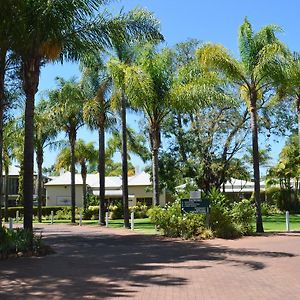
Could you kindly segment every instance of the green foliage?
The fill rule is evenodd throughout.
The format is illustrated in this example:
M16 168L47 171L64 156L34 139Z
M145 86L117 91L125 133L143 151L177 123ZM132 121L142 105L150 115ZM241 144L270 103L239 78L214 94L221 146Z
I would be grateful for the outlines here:
M42 216L50 216L52 210L56 215L56 212L60 210L66 209L69 207L67 206L44 206L46 207L42 207ZM19 216L25 215L24 214L24 208L21 206L17 207L9 207L8 210L8 217L13 218L17 217L16 216L16 212L19 211ZM33 208L33 215L37 215L38 209L35 205ZM3 209L2 210L3 212Z
M119 219L123 218L123 208L122 203L116 203L118 204L110 205L108 209L109 211L109 218L113 220L115 219Z
M262 215L264 216L268 216L280 214L282 213L280 209L275 205L274 204L270 204L267 202L263 202L261 206Z
M148 215L150 219L159 229L163 231L164 235L171 237L194 238L192 237L200 236L205 229L204 224L204 216L202 215L189 213L187 214L181 214L181 208L180 201L176 201L172 204L168 205L164 208L156 206L152 208L148 211Z
M20 252L24 253L31 252L36 255L41 251L43 245L42 242L42 236L35 235L32 231L18 228L14 230L9 230L4 227L0 227L0 258L6 258L9 254L16 254Z
M244 235L248 235L253 233L254 229L253 224L255 220L255 208L251 202L250 200L244 199L242 201L235 203L232 209L231 214L233 218L233 221L239 226L240 226L241 233Z
M99 197L95 195L91 194L88 194L87 197L87 204L88 208L90 206L96 206L98 205L99 207Z
M143 203L138 202L136 206L133 206L129 207L129 211L132 212L134 212L134 218L145 218L147 217L147 213L149 209L147 205L141 204Z

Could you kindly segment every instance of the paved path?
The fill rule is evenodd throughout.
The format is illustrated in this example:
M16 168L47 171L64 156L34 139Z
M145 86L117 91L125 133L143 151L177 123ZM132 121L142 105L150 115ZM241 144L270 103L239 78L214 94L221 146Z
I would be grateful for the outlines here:
M232 299L286 299L300 299L300 234L295 233L264 237L253 237L226 241L218 239L209 241L189 242L159 237L139 235L122 229L117 230L85 226L79 227L68 225L46 225L36 229L42 231L46 242L52 245L57 254L36 258L20 258L0 262L0 299L147 299L151 300L176 299Z

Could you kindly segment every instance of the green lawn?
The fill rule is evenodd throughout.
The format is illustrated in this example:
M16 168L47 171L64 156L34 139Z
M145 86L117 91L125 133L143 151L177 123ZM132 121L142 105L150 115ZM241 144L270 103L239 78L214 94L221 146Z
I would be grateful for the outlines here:
M281 214L279 215L274 215L266 217L263 217L263 222L265 231L286 231L286 225L285 214ZM290 228L291 230L300 231L300 215L290 215Z
M264 217L263 216L264 228L266 232L279 231L286 231L285 214L281 214L279 215L275 215ZM143 219L135 219L135 231L145 234L160 234L155 229L154 225L150 221L148 217ZM300 215L290 215L290 229L296 231L300 231ZM117 220L109 220L109 227L114 228L123 228L123 219L119 219ZM98 225L98 220L83 220L83 224L88 225ZM55 220L54 223L70 223L70 220ZM50 223L49 219L42 222L48 224Z

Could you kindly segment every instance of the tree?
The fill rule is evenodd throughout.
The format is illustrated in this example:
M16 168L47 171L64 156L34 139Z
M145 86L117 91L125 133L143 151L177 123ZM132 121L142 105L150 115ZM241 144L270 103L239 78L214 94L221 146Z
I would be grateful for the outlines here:
M53 117L55 121L57 128L61 129L67 134L70 148L71 159L70 163L71 177L71 203L72 207L71 212L71 222L75 224L75 208L76 204L75 177L75 163L76 165L75 149L77 134L78 129L84 125L83 120L83 103L86 98L82 86L73 80L69 81L66 81L62 79L58 79L58 83L59 85L58 89L49 92L49 98L51 103L51 109L53 112Z
M99 152L98 155L99 191L100 225L105 226L105 131L109 129L115 122L115 119L112 114L110 97L109 93L111 92L111 79L101 61L95 56L89 56L86 65L83 70L83 83L89 91L89 99L84 106L84 119L85 121L91 129L98 129Z
M38 174L37 179L38 183L37 187L38 205L38 219L40 223L42 220L42 212L41 208L42 204L42 196L43 174L44 149L48 147L53 148L59 147L62 142L60 141L55 141L57 136L58 132L57 128L53 125L51 117L51 113L49 109L49 104L45 99L41 99L38 104L36 108L35 117L35 138L34 143L36 154L36 161L38 169Z
M105 12L101 14L95 15L109 1L97 0L72 0L58 1L38 0L34 1L26 0L24 1L14 1L12 19L17 26L11 39L12 43L11 49L21 58L22 65L21 69L22 75L23 88L26 98L25 121L24 162L24 195L25 199L24 206L24 228L32 230L33 173L34 133L34 109L35 95L38 89L40 69L42 65L52 60L78 60L83 52L94 52L112 44L112 38L123 40L135 35L157 35L157 31L154 31L152 15L143 10L135 10L126 14L120 13L116 18Z
M82 177L83 185L83 202L84 212L87 208L87 184L86 184L88 164L92 164L97 161L97 151L94 147L94 142L86 143L79 138L75 146L75 159L76 163L80 165L80 172ZM71 153L70 148L63 148L57 157L55 169L59 170L62 168L69 170L71 166Z
M289 54L285 60L282 68L278 74L278 79L276 83L276 89L277 91L276 100L292 100L296 109L297 118L298 124L298 133L299 145L300 143L300 57L298 53L293 53L295 55Z
M252 146L255 192L256 214L256 232L263 232L263 227L261 211L260 188L260 175L259 160L258 137L257 109L260 104L265 98L266 94L274 85L275 79L278 72L278 54L285 52L285 48L279 41L275 35L279 28L273 25L266 26L256 33L253 32L251 25L246 18L239 30L239 40L240 60L233 58L226 49L219 45L207 44L200 48L197 54L201 64L207 67L218 71L228 78L240 88L242 98L246 101L251 118Z
M159 193L158 160L158 154L161 143L161 125L164 119L170 111L172 107L172 100L170 91L172 88L173 80L175 71L173 67L173 59L172 52L166 48L160 53L156 53L154 47L150 46L145 48L141 55L137 58L136 63L128 67L124 70L125 76L125 91L128 97L130 103L134 108L139 109L145 114L148 122L148 129L152 155L153 198L155 205L159 205Z

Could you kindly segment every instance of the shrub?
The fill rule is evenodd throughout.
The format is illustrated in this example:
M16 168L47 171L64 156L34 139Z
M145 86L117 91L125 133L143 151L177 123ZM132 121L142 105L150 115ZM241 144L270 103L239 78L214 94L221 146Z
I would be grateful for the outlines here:
M53 211L55 215L57 211L62 210L66 208L70 208L70 206L44 206L46 207L42 207L42 216L50 216L52 211ZM21 206L17 207L9 207L8 210L8 217L13 218L15 218L17 210L18 211L19 211L20 216L23 215L24 215L24 208ZM38 209L35 205L33 208L33 215L37 216ZM4 211L2 208L2 215L4 215Z
M139 202L138 202L136 206L129 207L130 212L134 212L134 217L137 218L146 218L147 216L148 206Z
M9 230L4 227L0 227L0 258L6 258L12 254L16 254L20 252L25 253L32 253L36 255L40 253L43 247L42 240L42 236L35 235L32 231L18 228L14 230Z
M250 200L244 199L242 201L235 203L233 207L231 212L233 219L234 223L237 224L240 230L243 235L248 235L253 233L254 229L253 225L252 225L255 220L255 209L253 205L251 204Z
M276 214L280 214L283 212L278 208L277 207L277 206L272 204L266 203L268 202L263 202L261 205L261 211L263 216L268 216Z
M173 203L163 208L157 206L153 207L148 211L148 215L151 221L161 230L162 230L164 235L170 237L177 237L190 238L198 236L203 232L204 228L204 216L202 215L190 213L182 214L181 209L180 201L177 200Z
M109 215L110 219L114 220L115 219L119 219L123 218L123 210L122 203L118 203L114 205L110 205L108 209L109 211Z
M92 194L88 194L87 197L87 206L99 206L99 196L98 196Z

